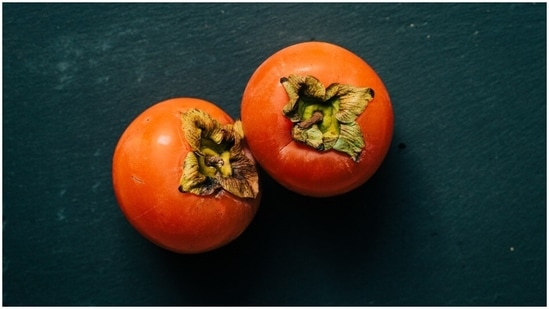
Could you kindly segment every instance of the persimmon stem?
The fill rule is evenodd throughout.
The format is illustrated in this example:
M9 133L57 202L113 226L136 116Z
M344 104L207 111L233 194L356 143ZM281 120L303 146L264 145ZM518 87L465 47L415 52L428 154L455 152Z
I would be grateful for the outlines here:
M324 117L323 113L319 111L315 111L309 119L302 121L297 124L301 129L307 129L311 127L313 125L322 121Z
M204 162L206 166L215 167L222 166L224 165L224 161L221 157L212 155L208 155L204 157Z

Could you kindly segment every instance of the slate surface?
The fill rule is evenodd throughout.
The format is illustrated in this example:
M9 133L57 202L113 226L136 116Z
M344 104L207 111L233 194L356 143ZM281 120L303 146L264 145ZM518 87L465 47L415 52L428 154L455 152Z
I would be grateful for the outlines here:
M10 4L3 4L3 305L546 305L546 4L158 4ZM287 191L265 176L263 203L254 222L238 240L221 249L202 255L177 255L154 246L137 234L123 217L114 199L110 173L112 152L121 133L134 117L156 102L176 96L196 96L217 103L238 119L241 93L255 68L269 55L286 46L311 39L339 44L364 58L382 77L391 95L395 113L395 135L387 159L375 176L361 188L338 198L310 199Z

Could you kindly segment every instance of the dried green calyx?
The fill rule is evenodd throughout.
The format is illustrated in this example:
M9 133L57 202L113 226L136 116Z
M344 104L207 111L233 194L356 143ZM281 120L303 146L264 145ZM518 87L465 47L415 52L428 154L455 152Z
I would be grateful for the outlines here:
M357 117L363 112L368 104L374 97L374 91L370 88L361 88L343 84L333 83L326 88L319 80L312 76L291 75L288 77L284 77L280 80L289 97L289 102L283 107L283 114L294 123L291 134L294 140L304 143L320 151L326 151L332 149L346 153L356 162L365 145L363 136L360 127L356 121Z
M259 192L258 175L254 162L246 156L242 148L242 142L244 135L240 121L230 124L222 125L205 112L197 109L191 109L181 114L183 132L192 150L186 156L183 166L183 174L180 180L179 191L202 195L209 195L222 189L242 198L256 198Z

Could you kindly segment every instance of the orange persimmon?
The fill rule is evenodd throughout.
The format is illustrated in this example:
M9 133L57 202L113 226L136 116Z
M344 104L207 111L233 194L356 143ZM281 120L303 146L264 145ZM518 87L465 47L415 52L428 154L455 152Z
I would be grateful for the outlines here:
M115 196L124 215L136 230L155 244L178 253L199 253L219 248L238 237L254 218L260 201L260 194L256 164L244 141L240 122L235 122L218 106L203 100L192 98L177 98L164 101L150 107L132 121L120 138L115 150L112 165L112 173Z
M264 61L252 75L243 93L241 107L241 119L250 149L257 161L272 178L288 189L307 196L324 197L342 194L354 189L366 182L379 168L389 148L393 132L393 111L389 95L381 79L367 63L355 54L339 46L322 42L307 42L290 46L277 52Z

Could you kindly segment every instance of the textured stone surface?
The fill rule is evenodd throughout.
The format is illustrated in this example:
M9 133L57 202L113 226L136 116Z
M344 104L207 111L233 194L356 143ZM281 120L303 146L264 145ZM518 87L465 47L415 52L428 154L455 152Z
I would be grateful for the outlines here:
M356 4L214 4L132 5L122 4L56 5L3 4L3 305L517 305L546 305L546 4ZM221 249L203 255L183 256L167 252L146 241L131 228L117 207L111 184L111 157L120 134L133 118L153 103L176 96L199 97L217 103L238 119L241 94L251 73L267 56L290 44L310 40L329 41L355 52L377 70L391 94L395 113L395 135L387 159L374 177L361 188L338 198L310 199L288 192L263 174L264 198L256 219L240 239Z

